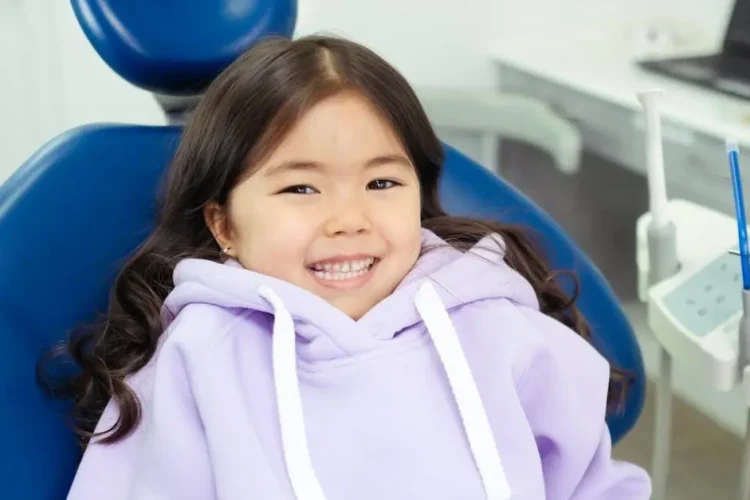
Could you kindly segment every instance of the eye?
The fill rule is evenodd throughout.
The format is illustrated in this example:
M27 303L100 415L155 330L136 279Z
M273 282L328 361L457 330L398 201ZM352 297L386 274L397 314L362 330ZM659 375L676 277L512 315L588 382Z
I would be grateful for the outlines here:
M368 189L375 190L386 190L402 184L395 181L384 179L377 179L370 182L367 186Z
M318 192L315 188L307 185L296 185L285 188L278 193L281 194L290 194L305 195L314 194Z

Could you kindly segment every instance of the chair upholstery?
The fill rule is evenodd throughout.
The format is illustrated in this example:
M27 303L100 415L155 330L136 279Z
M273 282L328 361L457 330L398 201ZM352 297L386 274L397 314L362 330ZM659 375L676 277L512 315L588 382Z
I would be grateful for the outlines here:
M154 92L178 95L199 92L220 72L258 39L270 35L290 36L293 32L297 16L297 0L133 0L123 1L101 0L72 0L74 11L84 32L98 54L115 72L135 86Z

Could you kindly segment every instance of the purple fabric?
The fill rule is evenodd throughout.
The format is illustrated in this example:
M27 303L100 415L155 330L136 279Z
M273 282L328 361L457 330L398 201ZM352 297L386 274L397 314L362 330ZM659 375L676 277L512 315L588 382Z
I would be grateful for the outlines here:
M611 443L604 416L608 376L608 363L574 332L539 312L533 288L502 261L502 242L489 238L465 255L445 245L431 233L424 232L424 245L440 247L425 254L395 292L356 322L315 295L287 283L243 269L236 263L219 264L200 260L182 260L175 272L175 288L164 305L165 333L153 361L128 381L142 400L143 422L126 440L109 446L92 443L86 451L68 498L72 500L165 499L268 499L319 498L293 491L282 444L273 367L272 334L279 313L258 290L264 287L276 293L295 321L298 383L312 468L326 499L335 500L478 500L488 498L457 402L447 379L446 360L439 353L416 305L422 284L431 283L450 318L483 405L512 499L640 500L650 498L650 480L642 469L610 459ZM117 420L117 407L110 402L98 427L103 430Z

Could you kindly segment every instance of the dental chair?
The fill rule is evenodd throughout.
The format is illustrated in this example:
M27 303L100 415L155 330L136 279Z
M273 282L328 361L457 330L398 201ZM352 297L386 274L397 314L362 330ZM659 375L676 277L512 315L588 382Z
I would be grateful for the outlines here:
M76 326L89 321L107 305L108 291L119 266L151 230L159 181L178 144L181 127L174 123L163 126L115 125L90 125L71 130L46 144L0 187L0 437L0 498L40 500L65 498L81 454L66 421L67 403L53 400L42 393L35 382L35 364L44 351L60 341ZM168 116L175 117L228 64L258 38L269 33L291 36L296 20L296 0L194 0L187 2L72 0L76 15L90 42L111 68L131 83L154 93ZM580 280L580 306L591 325L596 344L614 363L636 376L623 412L607 420L615 443L636 423L644 400L645 378L641 355L632 330L610 287L593 264L545 212L493 173L446 145L447 159L441 189L442 200L449 213L496 218L529 226L540 234L540 241L555 269L573 269Z

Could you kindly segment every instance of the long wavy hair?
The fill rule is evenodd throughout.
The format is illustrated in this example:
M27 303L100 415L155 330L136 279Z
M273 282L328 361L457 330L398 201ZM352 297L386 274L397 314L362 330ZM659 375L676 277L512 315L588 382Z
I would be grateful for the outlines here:
M173 288L173 268L182 258L193 257L222 261L221 253L204 219L204 207L213 201L225 205L232 189L279 144L299 118L318 102L341 92L356 92L371 102L392 127L416 166L422 198L421 224L453 246L465 251L489 233L499 233L506 243L505 261L529 281L535 290L542 312L570 327L580 336L590 341L588 326L575 304L578 286L571 295L566 293L523 228L510 226L497 221L482 221L448 216L440 205L437 188L444 160L444 151L418 99L406 80L392 67L372 51L354 42L332 37L312 36L293 40L274 37L256 45L234 62L211 84L186 125L178 148L167 173L155 228L122 268L112 288L109 306L100 323L75 333L51 356L39 361L38 374L41 385L55 395L70 398L74 401L74 426L84 448L93 436L103 443L114 443L128 436L141 421L141 404L126 379L144 367L153 356L163 329L159 314L165 299ZM81 369L73 378L52 381L44 367L47 361L61 355L72 357ZM616 411L623 400L629 377L612 367L608 397L610 411ZM119 417L112 427L95 434L97 423L110 399L118 405Z

